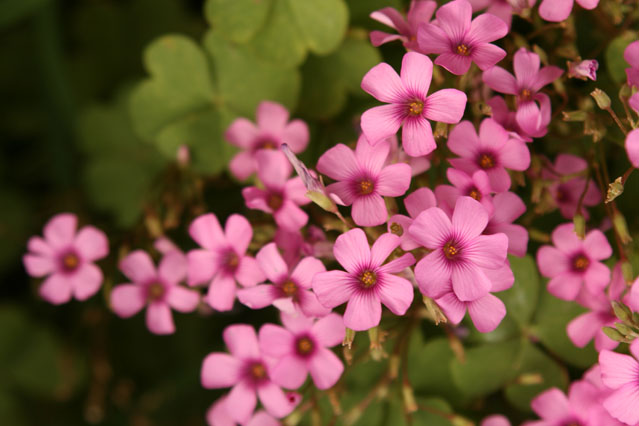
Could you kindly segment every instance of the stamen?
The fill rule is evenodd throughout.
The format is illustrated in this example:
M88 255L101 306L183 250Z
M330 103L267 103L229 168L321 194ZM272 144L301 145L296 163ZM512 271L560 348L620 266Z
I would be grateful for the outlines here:
M274 194L270 194L267 201L267 205L274 211L276 211L280 209L284 201L282 196L278 194L272 193Z
M459 254L460 253L460 249L455 246L453 241L450 241L444 245L443 250L444 254L447 259L452 259L456 258Z
M296 345L297 352L301 355L308 355L313 351L314 347L314 345L312 341L307 337L302 337L297 340Z
M482 169L486 170L491 169L496 166L495 165L495 160L492 154L485 153L480 156L479 161L479 165Z
M590 263L590 261L585 255L581 254L577 256L576 256L573 261L573 268L577 271L581 271L579 272L585 271L588 267Z
M149 301L157 301L163 298L163 297L165 293L165 289L163 285L157 282L153 282L155 283L150 284L147 291L147 297Z
M532 100L532 94L531 90L524 88L526 89L522 89L520 93L520 98L525 101L529 101Z
M393 222L390 227L391 233L400 236L402 236L404 231L403 232L403 227L399 224L395 222Z
M465 56L469 56L470 54L470 50L468 46L462 43L463 44L459 44L456 48L457 53L460 55Z
M288 297L290 297L296 295L298 288L296 284L292 281L288 280L282 284L281 287L282 292Z
M73 253L68 253L63 257L62 262L63 269L64 269L69 272L75 270L79 265L79 261L80 263L78 256Z
M250 374L252 378L256 381L260 381L266 378L267 375L266 370L264 366L261 362L255 362L250 366L249 371Z
M469 196L478 201L481 201L482 197L482 195L480 191L476 188L472 188L469 192Z
M366 195L371 194L374 190L374 183L369 179L365 179L361 181L358 184L359 193L362 195Z
M362 284L364 288L369 288L373 286L377 283L377 276L375 272L370 270L363 271L360 275L359 279Z
M408 112L410 115L417 116L421 115L423 111L423 106L424 108L423 102L419 101L420 100L415 100L408 105Z
M223 263L227 268L231 270L235 270L239 265L240 261L240 259L234 251L230 250L226 253Z

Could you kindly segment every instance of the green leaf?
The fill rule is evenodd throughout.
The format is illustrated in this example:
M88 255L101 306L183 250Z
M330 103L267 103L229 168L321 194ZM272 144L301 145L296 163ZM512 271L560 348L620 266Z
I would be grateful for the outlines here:
M597 352L595 351L592 342L584 348L579 348L574 345L568 337L566 333L567 324L575 317L587 311L575 303L561 300L553 296L546 291L543 291L540 299L539 308L535 315L534 325L530 332L538 338L545 347L566 362L572 365L582 368L586 368L597 362Z
M29 335L29 339L24 344L20 356L16 358L12 364L11 374L13 382L22 389L31 393L52 396L54 392L62 380L61 372L59 366L59 361L61 353L61 349L59 343L53 334L45 329L34 329Z
M49 3L50 0L0 0L0 29L3 29L17 21L26 17Z
M6 390L0 388L0 419L4 425L19 426L26 424L24 415L18 399Z
M418 398L417 401L419 406L419 410L412 414L414 421L416 425L441 426L450 426L453 424L443 416L446 414L452 414L453 410L448 402L440 398Z
M530 404L531 400L544 390L552 387L556 387L562 389L566 389L568 382L568 376L566 371L554 360L530 343L525 342L522 351L521 361L519 367L515 383L510 385L505 388L505 395L509 402L520 410L528 412L531 411ZM536 376L539 376L541 383L534 383Z
M540 279L536 264L532 256L528 255L522 258L513 256L509 256L509 262L515 278L514 284L512 288L506 291L497 294L507 307L507 315L513 318L522 327L529 324L537 305L539 298Z
M488 344L466 350L465 355L466 359L463 363L456 359L450 360L453 380L462 393L471 398L484 396L497 390L514 377L519 355L521 351L521 344L519 340Z
M628 31L614 39L609 43L605 53L606 64L609 73L614 82L618 84L621 84L626 81L625 69L629 67L629 65L625 60L623 54L625 49L629 44L637 39L636 32Z
M0 246L0 271L6 267L13 267L19 260L19 256L24 252L28 236L30 222L33 214L25 194L13 188L0 187L0 204L4 206L10 206L10 208L0 209L0 238L3 242Z
M272 2L269 0L210 0L205 3L204 11L205 16L212 27L216 29L228 39L235 42L242 43L249 41L264 24L268 14Z
M391 7L397 9L402 13L406 12L401 0L349 0L348 4L350 16L351 26L356 25L370 27L374 25L381 25L369 17L371 12L387 7ZM392 29L385 27L388 31L392 31Z
M295 18L297 26L306 42L309 49L313 52L320 55L327 54L333 51L340 43L346 31L348 23L348 10L343 0L287 0Z

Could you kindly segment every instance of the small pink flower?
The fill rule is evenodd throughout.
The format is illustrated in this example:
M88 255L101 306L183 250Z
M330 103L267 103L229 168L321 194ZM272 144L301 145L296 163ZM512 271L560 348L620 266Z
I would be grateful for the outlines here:
M412 157L407 154L399 145L396 134L387 139L390 144L390 152L385 165L389 165L399 163L407 163L411 168L411 176L417 176L430 169L431 165L428 156Z
M449 160L453 167L471 174L478 170L484 170L488 176L490 184L492 190L498 192L508 191L511 183L510 177L506 169L521 171L526 170L530 164L530 153L525 143L518 139L510 138L508 132L493 119L487 118L481 122L478 136L473 125L470 121L464 121L458 124L450 133L448 143L450 150L461 157Z
M259 331L259 341L262 354L278 359L271 371L271 376L274 382L289 389L297 389L304 383L309 372L316 387L322 391L334 386L344 370L344 366L340 360L329 348L341 343L345 335L345 327L341 316L332 313L316 321L301 315L293 316L282 314L282 322L285 328L272 324L264 324Z
M23 264L28 274L33 277L41 277L48 276L39 288L39 294L45 300L53 304L61 304L70 301L72 297L82 301L87 299L98 291L103 281L103 275L101 269L93 263L106 256L109 251L108 240L103 232L92 226L86 226L77 231L77 216L70 213L63 213L55 216L48 221L44 228L44 239L36 236L30 238L28 242L28 253L23 256Z
M525 255L527 251L528 238L528 232L525 227L512 223L526 211L525 203L514 192L502 192L494 196L492 200L494 209L484 233L488 235L502 233L508 237L508 252L513 255L521 257Z
M252 238L253 232L249 222L242 216L235 214L230 216L223 231L215 215L210 213L198 217L192 222L189 228L189 235L203 248L191 250L187 255L188 263L188 284L192 286L205 283L210 283L206 300L209 305L219 311L227 311L232 309L235 298L236 288L236 281L245 287L254 285L264 280L264 276L255 259L245 254Z
M599 66L598 61L594 60L584 60L577 62L568 62L569 67L568 72L568 78L576 78L584 80L590 79L596 81L597 78L596 73Z
M117 286L111 291L110 300L113 311L125 319L138 313L146 304L146 325L151 332L157 334L171 334L175 332L175 327L170 309L182 312L190 312L196 309L200 299L199 292L178 285L186 276L186 260L182 254L177 252L172 252L164 256L156 269L150 256L142 250L136 250L127 255L119 264L120 269L131 282Z
M381 307L382 303L396 315L404 315L413 300L414 292L411 283L407 280L395 275L413 264L415 260L412 254L408 253L386 264L382 264L400 244L400 239L395 235L387 233L380 236L370 248L364 232L357 227L339 236L334 245L335 258L345 268L347 272L334 270L316 274L313 280L313 288L321 304L329 308L333 308L347 302L344 318L345 326L356 331L366 330L378 325L381 318Z
M532 136L523 131L516 120L516 112L510 110L503 97L499 96L494 96L485 102L491 108L492 118L508 132L511 138L521 139L525 142L533 142ZM545 132L551 118L551 107L549 98L544 98L540 103L541 118L540 127ZM543 136L541 132L540 134L533 137Z
M624 59L632 67L626 68L627 82L629 86L639 87L639 41L634 41L628 45L624 51Z
M443 89L427 96L432 77L432 62L427 56L414 52L410 52L404 55L402 62L401 77L387 63L381 63L372 68L364 77L361 85L362 89L380 101L390 104L372 108L364 112L361 118L361 127L365 137L374 145L396 133L403 124L402 140L404 149L408 155L415 157L425 155L433 151L436 145L429 120L451 123L458 123L463 115L467 99L466 94L456 89Z
M376 226L385 222L388 216L387 209L382 196L397 197L403 195L409 187L411 178L411 168L406 164L396 164L384 166L390 149L388 141L383 141L373 147L362 135L358 140L355 153L345 145L339 144L325 152L318 161L317 168L320 172L338 181L328 186L327 191L335 194L342 200L345 205L352 205L352 218L358 226Z
M309 132L306 123L301 120L294 120L289 122L289 112L280 104L269 101L264 101L259 104L256 113L257 125L245 118L238 118L230 125L225 134L225 138L232 144L242 149L231 161L229 166L232 173L240 180L245 180L257 170L255 154L262 150L273 150L281 155L279 148L283 143L287 144L293 152L298 153L305 149L309 140Z
M596 228L587 233L584 240L580 240L574 232L574 226L571 222L557 226L551 236L554 246L545 245L541 247L537 253L537 262L541 273L544 277L551 278L548 284L548 291L555 296L564 300L575 300L583 285L590 293L595 294L603 290L610 280L610 269L600 261L606 259L612 255L612 249L603 233Z
M299 206L308 204L312 201L306 196L307 190L301 178L297 177L288 179L293 169L287 159L278 152L262 150L254 155L258 166L257 173L260 180L264 185L264 190L254 186L246 187L241 191L248 208L260 210L273 215L277 225L291 231L297 231L308 222L308 216Z
M409 230L414 240L432 251L418 262L414 272L421 291L430 297L437 297L444 292L451 281L455 296L462 302L475 301L485 296L491 291L493 284L487 274L486 270L497 270L503 267L506 261L508 240L504 234L482 235L488 222L488 214L482 205L470 197L463 196L458 199L451 220L442 209L434 207L422 212L414 221Z
M330 309L326 308L319 303L316 296L311 290L312 280L315 274L326 271L325 267L321 261L313 257L304 257L291 272L279 253L275 243L269 243L260 250L256 256L257 261L260 267L272 284L265 284L239 290L237 294L239 301L252 309L260 309L272 304L283 312L290 314L296 314L298 308L308 317L321 317L330 313Z
M371 18L396 30L400 34L391 34L376 30L370 32L370 39L373 46L377 47L388 42L400 39L407 50L419 51L419 46L417 40L417 34L419 25L426 22L429 22L437 6L437 2L430 0L412 0L407 14L406 19L394 8L388 7L375 11L370 14Z
M626 151L629 159L634 168L639 168L639 129L634 129L626 136L625 145Z
M201 380L202 386L208 389L232 388L225 401L226 413L234 421L243 424L249 421L255 409L258 397L267 412L273 417L281 418L291 413L298 401L297 398L288 398L281 388L272 381L272 374L273 362L261 352L257 336L253 327L245 324L233 324L224 330L223 337L230 354L217 352L211 353L204 359L201 371Z
M542 0L539 9L539 14L544 20L552 22L560 22L566 20L570 14L575 0ZM576 0L579 5L585 9L592 10L598 5L599 0Z
M488 176L485 171L481 170L475 171L472 176L463 171L458 170L454 168L447 168L447 178L454 185L440 185L435 188L435 194L440 208L444 210L451 217L457 199L462 196L468 196L480 202L490 216L493 212L492 191Z
M534 137L541 137L546 131L543 122L545 122L544 111L537 103L543 106L544 102L550 103L548 95L539 92L543 87L557 79L563 74L563 70L555 66L547 66L540 69L540 60L538 55L522 47L514 55L514 76L501 67L496 66L483 72L483 82L497 92L514 95L517 97L517 104L516 121L525 132Z
M228 410L232 410L232 407L227 407L227 396L222 396L209 409L206 415L208 426L236 426L238 423L228 414ZM281 426L280 422L269 414L263 410L258 410L253 415L248 422L242 426Z
M585 172L588 166L586 161L579 157L569 154L559 154L556 159L552 170L542 170L542 178L555 181L548 186L548 190L558 207L563 217L567 219L572 219L576 212L579 199L585 188L586 182L586 178L582 177L577 177L562 182L562 177L568 175L573 175L581 172ZM584 206L593 206L598 204L601 200L601 196L596 184L591 180L581 205ZM589 216L588 211L583 207L581 212L587 220Z
M436 207L437 203L435 195L429 188L424 187L418 189L407 196L404 200L404 204L408 212L410 217L399 214L393 216L389 219L387 227L388 232L398 235L400 239L401 248L406 251L412 250L420 246L413 240L408 230L414 219L423 211L431 207Z
M491 416L484 418L481 423L480 426L511 426L511 424L508 419L504 416L500 415L491 415Z
M630 350L632 357L628 355L624 355L606 350L601 351L599 355L599 362L601 369L601 377L604 384L615 391L606 398L603 404L605 408L613 417L626 424L633 425L639 424L639 380L639 339L635 339L630 346Z
M469 70L471 63L475 62L481 70L486 70L492 67L506 56L506 51L490 43L504 37L508 32L508 27L503 20L489 13L482 14L472 20L472 5L466 0L454 0L440 7L436 13L436 20L432 23L426 23L420 26L418 34L418 40L420 48L423 53L434 53L439 55L434 62L452 73L458 75L464 74Z

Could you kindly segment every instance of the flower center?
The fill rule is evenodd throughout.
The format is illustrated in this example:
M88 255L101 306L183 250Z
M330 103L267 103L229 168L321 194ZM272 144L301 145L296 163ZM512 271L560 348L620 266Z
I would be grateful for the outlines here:
M479 158L479 165L482 169L486 170L491 169L495 167L495 160L492 154L484 153Z
M393 222L390 227L391 233L396 234L394 235L402 236L404 231L403 232L403 227L399 224L395 222Z
M377 276L375 272L370 270L366 270L360 274L359 279L364 288L369 288L373 286L377 283Z
M277 148L278 144L272 140L268 139L265 139L258 144L258 149L262 149L273 150Z
M262 362L257 361L250 365L249 369L249 373L252 379L257 382L261 381L267 378L267 374L266 370Z
M276 211L280 209L284 201L282 196L278 194L272 193L274 194L270 194L267 201L267 205L274 211Z
M299 355L310 355L314 348L314 344L312 340L307 337L301 337L297 339L296 344L296 351L297 351Z
M423 102L419 101L420 100L416 100L408 104L408 112L410 115L417 116L421 115L423 111L423 106L424 108Z
M445 244L443 248L443 252L446 258L451 260L456 258L459 254L461 250L457 247L455 242L454 241L450 241Z
M62 257L62 266L65 271L69 272L73 271L78 267L80 262L78 256L74 253L68 253Z
M152 302L155 301L162 299L165 293L165 289L163 285L162 284L157 282L154 282L149 285L147 292L147 299Z
M521 100L525 101L529 101L532 100L532 94L531 90L525 88L521 90L520 95Z
M223 261L223 265L225 265L229 270L234 271L238 267L240 262L240 258L238 256L234 251L230 250L226 253L226 254Z
M372 193L374 189L374 183L369 179L362 179L358 184L359 193L362 195L367 195Z
M281 289L285 296L289 297L294 296L297 292L298 288L296 284L292 281L291 280L287 280L281 285Z
M572 265L574 270L581 272L585 271L588 267L590 263L590 261L585 255L581 254L576 256L573 260Z
M571 197L570 196L570 191L565 188L561 186L557 188L556 193L556 200L559 202L570 202Z
M456 48L456 50L459 55L466 56L470 55L470 50L468 46L462 43L463 44L459 44Z
M474 188L471 188L468 194L469 196L478 201L481 201L482 197L482 195L480 191L476 188L472 187Z

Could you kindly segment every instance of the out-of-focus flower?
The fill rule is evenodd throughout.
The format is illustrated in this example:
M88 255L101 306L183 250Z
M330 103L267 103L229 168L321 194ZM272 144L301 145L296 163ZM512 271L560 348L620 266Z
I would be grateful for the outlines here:
M389 232L399 236L401 243L401 248L406 251L419 247L419 244L413 240L408 230L414 219L423 211L431 207L436 207L437 203L435 195L429 188L424 187L416 190L404 198L404 204L408 212L410 217L399 214L392 216L388 221L387 228Z
M231 418L227 410L232 410L232 407L227 407L227 396L222 396L208 409L206 416L207 422L209 426L235 426L239 424ZM263 410L258 410L253 415L248 422L243 425L245 426L278 426L282 425L279 421Z
M411 156L421 156L432 152L436 147L431 126L428 120L450 123L457 123L462 118L467 100L466 94L456 89L442 89L428 96L428 91L432 77L432 62L427 56L414 52L408 52L402 59L401 78L389 64L381 63L372 68L364 77L361 85L362 89L380 101L389 104L372 108L364 112L361 118L361 125L364 136L374 145L396 133L403 124L402 142L405 152Z
M639 168L639 129L633 129L626 137L625 144L625 148L629 159L634 168Z
M335 258L347 271L329 271L316 274L313 280L313 288L321 304L329 308L333 308L347 302L344 318L344 325L353 330L366 330L378 325L381 318L381 304L383 304L396 315L404 315L413 300L413 287L409 281L394 274L398 273L415 263L413 255L408 253L385 264L383 263L401 243L398 236L387 233L380 236L370 248L363 230L356 228L338 236L334 246Z
M572 78L576 78L584 80L590 79L596 81L597 77L596 73L599 66L598 61L592 59L590 60L582 60L578 62L568 61L568 77Z
M187 265L184 256L178 252L172 252L164 256L156 269L149 254L141 250L136 250L129 254L120 262L119 266L124 275L132 281L127 283L116 286L112 291L110 297L111 306L114 312L123 318L127 318L136 314L147 304L146 325L151 332L157 334L170 334L175 332L175 327L172 316L171 309L183 312L192 312L197 306L201 297L197 291L180 286L179 283L186 277Z
M188 265L188 284L192 286L205 283L209 283L206 301L210 306L219 311L227 311L232 309L236 292L236 279L243 287L252 286L264 280L264 274L254 258L245 255L253 235L251 226L247 219L240 215L234 214L229 217L223 231L215 214L209 213L196 218L189 227L189 235L203 248L191 250L187 253Z
M437 6L437 2L430 0L412 0L407 14L406 19L394 8L388 7L375 11L370 14L371 18L396 30L400 34L391 34L376 30L370 32L370 39L372 44L377 47L388 42L396 40L401 40L407 50L419 51L419 46L417 40L417 33L420 24L429 22Z
M464 74L469 70L471 63L475 62L481 70L487 70L503 59L507 55L504 50L490 43L504 37L508 32L508 27L503 20L489 13L482 14L472 20L472 5L466 0L455 0L440 7L436 13L436 20L431 23L426 23L421 25L418 32L418 40L421 52L439 54L434 63L440 65L452 73L458 75Z
M635 339L630 346L630 351L632 356L621 354L606 350L601 351L599 355L599 362L601 369L601 377L604 384L615 391L605 399L603 403L604 407L613 417L626 424L631 425L639 424L639 384L639 339Z
M231 161L229 167L232 173L240 180L245 180L257 170L255 154L262 150L272 150L282 155L279 151L279 147L285 142L293 152L298 153L305 149L309 140L309 133L307 125L304 121L297 119L289 122L289 112L280 104L269 101L263 101L258 106L256 114L257 125L245 118L238 118L230 125L225 134L225 138L232 144L242 149Z
M627 82L629 86L639 87L639 41L634 41L628 45L624 51L624 58L631 68L626 68Z
M511 424L508 419L504 416L500 415L491 415L491 416L484 418L481 423L480 426L511 426Z
M341 315L332 313L316 321L301 315L292 316L283 313L281 317L284 328L273 324L266 324L259 330L259 341L262 352L266 355L278 359L271 371L271 377L277 383L289 389L297 389L303 384L309 372L316 387L322 390L332 387L340 377L344 369L342 362L329 348L341 343L345 335L345 328Z
M108 255L109 249L107 237L103 232L92 226L86 226L77 231L77 216L70 213L62 213L55 216L48 221L43 230L44 238L36 236L30 238L28 242L28 253L23 256L23 264L28 274L34 277L47 277L39 288L39 294L45 300L53 304L61 304L70 301L73 296L78 300L86 300L97 292L102 284L103 276L101 269L93 263Z
M574 0L542 0L539 9L539 14L544 20L552 22L559 22L568 18L573 8ZM600 0L576 0L579 5L585 9L594 9L598 4Z

